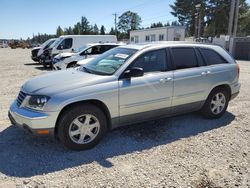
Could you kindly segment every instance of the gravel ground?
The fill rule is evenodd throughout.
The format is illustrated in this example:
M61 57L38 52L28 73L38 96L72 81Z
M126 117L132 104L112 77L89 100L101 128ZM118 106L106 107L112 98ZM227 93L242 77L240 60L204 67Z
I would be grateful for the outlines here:
M78 152L66 150L54 139L35 137L18 128L11 125L7 117L7 112L11 101L15 99L21 85L27 80L37 75L48 72L35 63L30 58L30 50L16 49L0 49L0 158L0 187L195 187L199 188L208 187L250 187L250 109L250 62L243 61L239 62L241 69L240 79L242 84L241 94L230 103L227 113L221 118L217 120L207 120L195 113L124 127L109 133L98 146L91 150Z

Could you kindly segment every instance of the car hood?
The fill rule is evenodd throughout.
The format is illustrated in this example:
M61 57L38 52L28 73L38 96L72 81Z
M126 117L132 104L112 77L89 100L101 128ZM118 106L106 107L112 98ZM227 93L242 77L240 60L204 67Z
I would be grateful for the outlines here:
M83 65L88 63L89 62L95 58L86 58L88 59L84 59L77 62L78 65Z
M22 87L22 91L29 94L43 95L47 95L49 96L66 91L72 90L75 89L82 87L98 84L102 83L107 82L114 79L114 77L112 76L104 76L92 74L81 71L74 69L68 69L64 71L58 71L35 77L35 78L31 79L25 83Z
M38 50L42 48L40 47L36 47L32 48L32 50Z
M62 58L69 57L75 54L76 53L70 52L66 52L59 54L54 57L58 59Z

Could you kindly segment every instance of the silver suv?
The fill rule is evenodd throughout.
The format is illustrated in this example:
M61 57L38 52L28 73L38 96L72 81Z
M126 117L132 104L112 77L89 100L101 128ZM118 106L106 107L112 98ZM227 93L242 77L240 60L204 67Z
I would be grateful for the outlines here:
M198 110L207 118L220 118L226 110L229 101L236 97L240 90L239 77L239 67L234 60L225 50L218 46L198 44L153 43L151 44L129 45L112 49L99 56L77 70L71 69L52 73L36 77L28 81L23 85L17 98L10 107L9 117L13 125L17 125L37 134L51 134L56 135L64 146L75 150L88 149L96 145L108 130L124 125L175 115Z

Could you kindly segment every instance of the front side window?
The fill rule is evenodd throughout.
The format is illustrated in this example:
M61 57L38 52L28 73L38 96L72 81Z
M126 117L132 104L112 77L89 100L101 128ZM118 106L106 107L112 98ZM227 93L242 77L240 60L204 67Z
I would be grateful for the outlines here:
M67 38L63 40L58 47L58 49L70 49L72 46L73 39L71 38Z
M202 54L206 60L206 61L208 65L223 64L227 63L228 62L224 59L218 54L214 51L209 49L202 49L201 47L200 51L201 49Z
M149 72L153 72L162 71L166 70L166 53L164 49L160 50L159 50L148 52L142 55L134 61L133 66L133 67L137 67L142 68L145 73Z
M84 64L83 70L84 70L91 73L101 75L111 75L115 73L132 55L136 53L137 50L135 49L119 48L114 48L104 53L91 61L85 65Z
M171 49L174 62L176 69L183 69L197 67L199 66L198 63L196 56L195 50L192 48L173 48Z

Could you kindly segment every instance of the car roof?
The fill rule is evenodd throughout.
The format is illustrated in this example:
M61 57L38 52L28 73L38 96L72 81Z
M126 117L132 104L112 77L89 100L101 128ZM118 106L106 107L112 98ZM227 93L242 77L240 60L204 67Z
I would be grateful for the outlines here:
M146 43L130 44L125 46L126 48L137 49L135 50L140 50L148 48L172 47L204 47L211 48L219 45L209 44L199 43L195 42L175 41L166 41L162 42L156 42Z
M87 46L102 45L115 45L118 46L123 45L125 44L117 43L87 43Z

